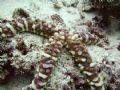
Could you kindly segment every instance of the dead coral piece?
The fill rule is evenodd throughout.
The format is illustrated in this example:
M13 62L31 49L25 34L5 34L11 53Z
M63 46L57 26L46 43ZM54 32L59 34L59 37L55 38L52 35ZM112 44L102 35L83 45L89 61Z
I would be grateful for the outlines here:
M89 8L91 5L92 9L93 9L97 11L100 16L101 14L102 18L101 23L102 23L106 26L109 26L110 24L110 20L111 16L115 18L119 21L120 14L119 10L120 12L120 4L119 0L88 0L84 2L89 5Z
M53 14L51 17L51 18L55 24L59 27L63 27L61 28L66 27L66 24L65 24L63 19L62 19L60 15L56 14Z
M19 49L17 50L21 51L22 54L25 55L29 52L29 50L25 44L23 40L23 38L22 40L21 38L17 40L17 44L16 49Z
M106 90L119 90L120 88L120 77L114 74L113 74L108 83L107 88Z
M14 68L11 66L9 61L0 61L0 84L3 84L7 83L10 77L13 73L14 72Z
M6 53L8 56L8 57L12 57L12 54L13 48L10 44L10 41L7 39L3 40L0 42L0 56Z
M117 47L117 48L120 52L120 43Z
M21 17L25 17L25 18L29 17L29 15L26 11L21 8L18 8L14 10L12 17L15 18L19 16Z

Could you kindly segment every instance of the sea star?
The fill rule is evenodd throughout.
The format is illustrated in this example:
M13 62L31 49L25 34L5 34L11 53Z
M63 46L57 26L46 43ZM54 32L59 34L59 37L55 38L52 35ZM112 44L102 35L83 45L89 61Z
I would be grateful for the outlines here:
M39 67L35 68L36 72L36 73L33 80L31 84L26 86L27 87L23 87L22 90L38 90L38 89L42 90L46 84L52 73L54 67L57 60L57 56L61 51L61 49L65 47L72 55L74 59L74 60L78 65L78 66L83 73L86 78L87 81L91 87L92 88L96 89L101 89L101 88L103 85L102 79L103 79L101 75L95 67L94 63L92 61L91 57L88 52L86 46L86 45L95 44L101 44L102 39L95 34L79 32L77 33L70 34L68 29L64 28L62 28L58 29L57 27L52 24L48 24L47 22L39 20L40 19L33 19L29 17L29 13L28 15L24 10L20 9L19 9L15 11L13 15L14 19L11 21L5 20L1 20L0 25L0 34L2 38L3 39L15 36L17 34L15 33L27 32L32 33L43 36L49 38L48 44L47 42L45 45L45 46L44 50L46 54L39 62ZM18 44L18 46L17 48L21 50L21 49ZM22 41L22 45L25 46L23 42ZM12 65L12 60L10 64ZM56 18L51 17L54 19Z

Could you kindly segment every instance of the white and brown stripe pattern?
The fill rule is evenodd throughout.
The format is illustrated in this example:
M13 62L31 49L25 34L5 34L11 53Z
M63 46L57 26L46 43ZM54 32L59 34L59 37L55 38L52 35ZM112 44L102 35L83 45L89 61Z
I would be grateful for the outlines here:
M98 75L100 75L96 68L95 69L95 64L93 63L91 58L86 48L86 47L82 41L78 40L78 38L74 38L73 40L72 36L69 36L68 40L67 41L67 46L68 44L67 49L68 47L69 51L72 55L75 61L79 67L82 72L83 70L83 74L87 77L87 80L92 87L94 87L94 89L97 88L101 88L103 84L102 79L103 78Z
M97 35L89 33L89 32L86 33L82 32L79 32L75 33L71 35L70 36L71 40L75 40L74 39L78 40L78 42L81 42L85 44L86 45L101 45L101 46L105 44L106 43L102 40L104 39L99 38Z
M55 36L53 36L49 39L49 43L46 44L45 49L45 53L49 54L50 56L49 58L45 58L42 60L40 60L40 64L38 70L37 69L37 74L35 74L35 77L31 84L24 88L22 89L25 90L35 90L44 88L44 87L46 84L48 80L52 73L52 71L55 65L56 59L57 61L57 56L60 52L63 47L64 43L66 39L66 37L65 37L67 33L68 32L57 32L53 35Z
M0 23L0 35L3 37L8 37L13 36L17 33L23 32L27 32L34 33L39 35L48 36L46 37L51 36L55 33L53 32L57 32L58 30L55 26L44 21L37 19L33 20L33 19L29 17L27 18L21 17L17 17L19 18L14 19L11 21L4 23Z

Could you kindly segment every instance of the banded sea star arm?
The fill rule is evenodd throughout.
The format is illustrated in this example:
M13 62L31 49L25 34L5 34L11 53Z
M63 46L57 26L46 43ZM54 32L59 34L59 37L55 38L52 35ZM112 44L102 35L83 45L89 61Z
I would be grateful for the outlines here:
M38 67L36 71L38 72L35 74L35 77L31 84L23 88L22 90L38 90L38 89L42 90L45 86L51 75L53 71L55 64L56 60L57 62L57 56L59 52L60 54L61 49L62 49L66 39L66 35L67 33L63 31L58 32L60 33L55 33L54 36L53 36L50 38L48 43L46 44L45 49L45 53L48 54L49 57L45 57L41 60L40 61L39 67Z
M70 53L73 55L74 59L78 66L79 66L80 70L82 70L84 75L86 76L87 80L91 86L95 88L96 89L97 88L101 88L103 84L103 81L101 76L100 78L100 74L95 67L95 64L93 63L91 58L84 44L82 43L84 42L81 42L75 39L73 40L72 41L70 36L69 39L68 38L67 43L68 47L66 48L68 48Z
M46 22L39 19L36 19L28 17L27 18L23 17L18 17L16 18L11 21L1 22L0 25L0 36L5 37L9 37L13 36L17 33L23 32L27 32L34 33L40 35L47 36L51 36L55 33L53 32L57 32L59 30L57 29L56 28L53 24L49 24Z
M86 33L82 32L79 32L75 33L69 36L71 39L72 40L76 39L77 40L79 41L77 42L81 42L86 44L87 45L94 45L103 46L105 43L105 41L97 36L97 35L89 33L89 32Z

